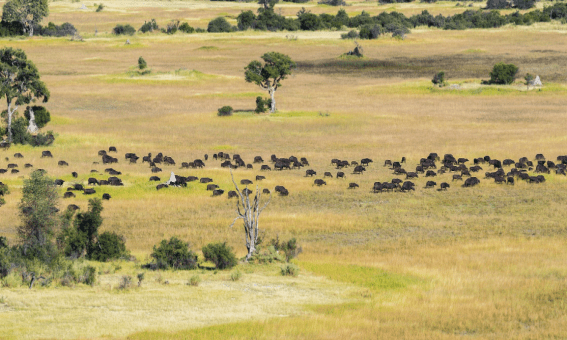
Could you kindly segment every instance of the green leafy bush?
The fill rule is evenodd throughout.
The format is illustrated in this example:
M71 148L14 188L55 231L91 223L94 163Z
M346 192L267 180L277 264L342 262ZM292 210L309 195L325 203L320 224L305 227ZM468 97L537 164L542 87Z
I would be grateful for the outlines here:
M507 0L488 0L486 6L487 9L503 9L509 7L509 4Z
M189 244L186 243L174 236L168 241L163 239L158 246L154 246L151 256L156 262L148 264L143 267L145 267L154 270L171 268L181 270L189 270L197 268L197 255L189 249Z
M151 19L150 21L146 21L140 28L139 31L143 32L141 33L153 32L153 31L158 29L159 28L157 23L155 19Z
M432 83L436 85L443 86L444 86L445 82L445 75L444 71L441 71L434 75L433 80L432 78Z
M297 276L299 273L299 267L291 263L288 263L281 267L281 275L284 276Z
M186 22L185 22L181 24L178 29L182 32L187 33L194 33L195 31L196 30L192 27Z
M218 109L218 111L217 115L220 116L228 116L232 115L233 111L233 108L230 106L223 106L223 107Z
M506 64L501 62L494 65L493 69L490 73L490 77L489 84L512 84L514 81L517 73L519 69L518 67L512 64Z
M102 3L100 4L99 4L96 10L96 12L101 12L105 7Z
M202 28L196 28L195 31L197 33L207 33L207 30L206 30Z
M132 284L132 277L127 275L123 276L119 286L119 289L124 290L126 290L130 288Z
M233 31L231 26L228 22L224 17L217 17L209 22L207 30L210 33L227 32L231 32Z
M196 275L195 275L190 278L188 283L186 284L193 286L198 286L200 284L201 280L200 276Z
M96 261L105 262L112 259L117 259L129 256L125 244L124 237L113 232L104 232L98 236L97 242L93 249L92 248L88 254L89 258Z
M240 280L241 276L242 278L242 273L238 270L237 270L232 273L231 274L231 279L232 281L236 281Z
M352 30L347 33L345 33L341 34L341 38L344 39L355 39L359 38L359 35L357 31L356 30Z
M238 29L243 31L248 29L250 28L254 28L254 24L256 19L256 15L253 12L249 10L250 11L242 11L237 17L237 25Z
M272 103L270 98L263 99L262 97L258 96L256 99L256 106L255 113L264 113L271 107L271 103Z
M114 27L113 32L116 35L132 35L136 32L135 28L128 24L124 25L118 24Z
M237 264L237 260L235 255L230 247L226 243L211 243L207 245L202 248L203 255L206 260L214 263L217 269L229 269L233 267Z
M280 242L279 237L275 237L277 238L271 240L271 244L277 252L284 252L286 261L289 261L295 257L302 252L302 248L298 246L297 241L295 238L285 241Z
M142 71L143 70L147 68L147 64L145 60L141 55L138 60L138 69Z

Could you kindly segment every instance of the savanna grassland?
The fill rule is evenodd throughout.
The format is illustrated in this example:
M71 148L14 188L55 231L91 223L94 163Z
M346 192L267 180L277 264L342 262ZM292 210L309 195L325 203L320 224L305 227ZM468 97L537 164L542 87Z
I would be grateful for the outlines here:
M557 22L487 30L447 31L417 27L404 41L385 36L373 41L360 41L365 57L360 60L338 58L355 46L352 41L340 40L341 31L305 32L245 32L214 34L140 34L117 37L109 33L115 25L128 23L137 28L153 17L161 26L175 18L203 29L215 16L226 16L233 25L240 11L259 7L254 3L192 1L106 1L104 11L95 14L93 2L84 2L89 10L79 10L81 3L51 2L48 21L74 23L84 42L61 38L4 39L0 44L23 49L38 68L52 95L47 106L53 118L47 128L59 135L50 150L54 159L40 158L42 150L20 145L0 153L0 168L5 168L14 153L23 153L20 175L0 175L12 191L0 209L0 234L15 242L21 184L30 171L22 168L24 162L47 170L50 176L70 182L86 182L91 169L104 170L96 151L116 145L124 187L103 187L96 194L109 193L113 198L104 204L102 229L122 233L136 261L96 264L101 274L97 286L0 288L0 338L267 339L564 339L567 327L567 178L551 173L542 184L497 185L483 176L491 167L482 164L479 187L464 188L447 173L433 180L452 184L447 193L424 188L426 180L422 175L412 193L371 193L372 184L395 178L383 161L406 159L409 170L432 151L471 159L488 155L498 159L528 157L543 153L550 161L567 154L566 113L567 27ZM148 165L126 163L123 153L154 154L161 152L176 159L177 167L163 166L162 180L172 172L184 176L211 177L223 190L232 190L231 174L210 157L204 169L180 170L179 164L221 151L240 155L249 164L255 156L306 157L321 179L324 171L337 172L330 159L358 160L368 157L375 161L362 176L346 169L347 179L326 179L327 185L317 188L303 170L261 172L257 164L253 170L234 170L235 180L266 175L259 188L287 187L289 197L274 196L260 221L266 239L296 237L304 250L294 262L302 269L298 277L281 277L278 266L240 264L242 280L231 282L229 271L147 272L144 284L127 292L115 289L122 275L136 275L158 241L177 235L198 251L208 242L225 241L242 257L246 254L240 224L228 228L235 216L235 200L212 196L203 184L192 182L186 187L156 191ZM255 97L268 94L243 79L244 66L268 51L286 53L299 65L276 93L278 113L254 115ZM355 1L345 8L351 16L364 10L373 15L394 9L408 15L427 9L432 15L463 12L451 2L384 5ZM545 87L526 91L526 85L480 86L496 62L511 62L520 67L519 80L527 73L540 75ZM339 8L309 4L277 4L283 14L293 16L302 6L316 13L335 13ZM433 89L430 78L445 69L450 84L461 84L461 90ZM146 60L152 73L142 76L132 75L140 55ZM86 210L89 196L61 201L61 208L73 203ZM216 110L228 104L237 111L230 117L217 117ZM195 273L201 276L199 288L185 285ZM360 188L348 191L348 182L357 182ZM57 160L67 160L69 167L57 167ZM78 181L72 178L71 171L79 172Z

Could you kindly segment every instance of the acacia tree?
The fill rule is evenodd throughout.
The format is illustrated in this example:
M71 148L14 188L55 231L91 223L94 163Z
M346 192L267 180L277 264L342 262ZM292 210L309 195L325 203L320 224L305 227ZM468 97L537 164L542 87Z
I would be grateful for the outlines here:
M235 224L237 220L241 219L243 220L245 235L245 241L248 252L246 259L247 262L256 250L256 246L259 234L259 219L260 215L270 202L271 198L260 208L261 197L262 193L256 185L256 192L252 201L250 198L250 192L247 187L243 190L239 189L235 181L231 170L232 181L239 196L239 201L237 201L237 216L229 227L231 227Z
M245 79L247 82L254 83L270 93L271 101L271 107L270 112L272 113L276 111L275 92L281 85L281 80L283 80L292 73L292 70L296 67L296 63L288 56L277 52L268 52L261 57L264 61L264 65L259 61L252 61L249 65L245 67Z
M48 101L50 94L44 83L40 80L40 76L37 68L32 61L28 60L24 51L20 49L7 48L0 49L0 98L5 97L7 102L7 123L8 141L12 143L12 119L16 111L20 105L28 104L42 98L44 103ZM32 110L30 112L31 119L35 120Z
M24 33L28 33L32 38L34 26L40 23L44 17L48 16L49 13L48 0L11 0L6 2L3 9L2 21L7 22L17 21L23 25Z

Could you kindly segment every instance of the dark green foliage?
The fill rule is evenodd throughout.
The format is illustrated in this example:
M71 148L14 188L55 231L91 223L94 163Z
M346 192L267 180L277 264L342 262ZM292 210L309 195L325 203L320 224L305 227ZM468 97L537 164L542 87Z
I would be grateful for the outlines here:
M195 31L197 33L206 33L207 31L205 29L201 28L196 28Z
M507 0L488 0L487 3L486 8L489 9L503 9L509 7L509 4Z
M64 252L66 256L73 258L77 258L86 254L87 258L91 258L92 254L96 247L96 239L98 235L98 229L102 224L103 220L100 214L103 210L102 203L99 199L91 199L89 202L89 211L78 213L75 218L73 227L63 228L63 239L60 243L64 244ZM72 211L67 211L69 218L73 215Z
M0 249L4 248L8 248L8 241L6 237L2 236L0 236Z
M282 0L285 2L300 3L306 3L310 1L311 0Z
M35 31L39 34L37 35L61 37L65 36L73 36L77 33L77 29L70 23L64 23L61 25L56 25L50 21L47 26L43 27L39 26Z
M97 273L97 269L95 267L91 266L86 266L88 267L84 268L84 275L83 282L88 285L93 286L96 282Z
M53 242L55 231L59 221L57 214L57 205L59 200L59 196L51 178L45 176L43 172L37 171L31 172L30 179L25 179L22 191L22 198L19 207L22 223L17 230L23 256L28 259L36 259L44 263L48 262L56 256L57 251Z
M232 115L233 111L233 108L230 106L223 106L223 107L218 109L218 111L217 115L220 116L228 116Z
M39 133L36 135L31 137L29 144L35 147L40 146L48 146L52 145L55 139L55 137L52 131L48 131L45 133Z
M269 98L263 99L262 97L258 96L256 99L256 108L254 112L257 113L265 113L271 106L271 99Z
M227 32L231 32L233 31L231 26L224 17L217 17L209 22L207 30L210 33Z
M302 8L297 14L300 24L300 29L303 30L307 30L314 31L323 28L322 21L320 17L310 12L305 10L305 8Z
M102 3L100 4L99 4L96 10L96 12L101 12L105 7Z
M506 64L502 62L494 65L493 69L490 74L489 84L512 84L514 81L519 68L512 64Z
M284 253L286 257L286 261L289 261L294 258L300 253L302 252L302 248L297 245L297 239L293 238L287 241L280 242L278 237L271 240L271 244L276 251L280 251Z
M24 34L24 28L22 24L20 22L16 21L6 22L8 21L1 21L0 24L0 37L20 36Z
M155 19L151 19L150 21L146 21L140 28L139 31L143 32L141 33L152 32L157 29L159 28L157 23Z
M163 28L161 29L162 33L171 34L175 34L177 31L180 23L179 20L172 20L171 22L167 24L166 28Z
M243 11L238 15L237 20L237 26L239 30L243 31L255 27L256 15L251 11Z
M143 57L141 55L138 60L138 68L139 70L143 70L147 68L147 64Z
M445 72L441 71L434 75L432 82L433 84L443 86L445 83Z
M13 144L23 144L21 145L29 144L31 137L27 130L28 126L28 120L23 117L17 117L13 119L11 131L12 133L12 140Z
M171 268L179 270L189 270L197 268L197 255L189 249L189 244L186 243L174 236L169 241L165 240L161 241L158 247L154 246L151 256L155 261L154 263L148 264L144 267L154 270L159 269L167 269Z
M1 279L8 275L10 272L12 268L11 249L9 249L6 243L6 246L0 246L0 279ZM0 240L1 242L1 237Z
M235 255L230 247L226 243L211 243L203 247L202 250L205 260L209 261L215 264L217 269L229 269L237 265L237 260Z
M50 113L45 107L41 106L32 106L31 109L33 111L35 118L35 122L38 128L42 128L50 122ZM24 112L25 119L26 118L29 122L30 116L30 107L28 106Z
M529 73L527 73L524 78L524 79L526 82L525 81L525 85L530 85L530 82L534 80L534 76ZM1 192L1 187L0 190Z
M360 30L359 35L360 39L376 39L383 33L383 29L381 26L377 25L363 25Z
M523 10L529 9L534 7L535 5L535 0L512 0L512 3L515 8Z
M88 254L89 258L96 261L105 262L112 259L118 259L124 257L128 255L125 244L125 241L123 237L113 232L104 232L98 236L97 242Z
M128 24L124 25L118 24L114 27L113 32L113 34L118 35L132 35L137 31L130 25Z
M184 22L179 26L179 30L182 32L190 34L195 32L195 29L192 27L186 22Z
M321 0L323 1L319 1L318 4L321 4L333 6L345 6L347 5L345 1L341 0Z
M356 30L352 30L347 33L341 34L341 38L344 39L355 39L359 38L359 35L357 31Z

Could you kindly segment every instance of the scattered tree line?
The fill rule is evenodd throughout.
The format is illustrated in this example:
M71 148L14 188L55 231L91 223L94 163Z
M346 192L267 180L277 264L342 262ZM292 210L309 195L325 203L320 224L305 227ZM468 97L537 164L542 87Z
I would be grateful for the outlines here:
M48 16L49 13L48 0L10 0L4 4L3 8L2 19L0 23L0 37L27 35L31 37L35 34L43 36L74 36L77 32L76 28L71 23L65 23L61 25L56 25L51 22L46 26L41 26L40 24L44 17Z

